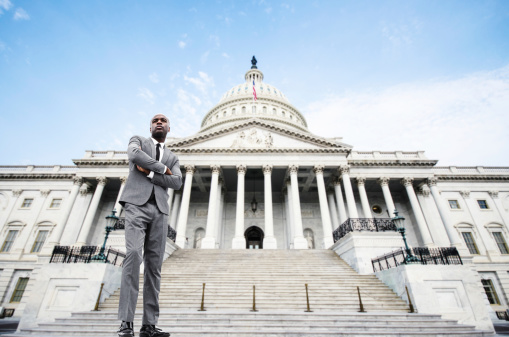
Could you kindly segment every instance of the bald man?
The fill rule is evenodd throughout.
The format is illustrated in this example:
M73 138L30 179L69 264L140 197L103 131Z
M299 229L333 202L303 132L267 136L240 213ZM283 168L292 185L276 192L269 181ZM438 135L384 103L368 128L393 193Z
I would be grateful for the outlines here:
M140 264L144 262L143 312L142 325L139 337L167 337L171 335L156 327L159 315L159 297L161 274L161 268L163 260L168 229L167 222L169 210L167 188L180 189L183 181L178 158L169 149L165 149L164 142L170 129L168 118L164 115L158 114L152 118L150 127L151 137L147 138L134 136L130 139L128 147L129 173L120 201L124 208L125 218L126 257L123 263L118 317L122 322L117 335L121 337L134 337L134 331L133 324L139 289Z

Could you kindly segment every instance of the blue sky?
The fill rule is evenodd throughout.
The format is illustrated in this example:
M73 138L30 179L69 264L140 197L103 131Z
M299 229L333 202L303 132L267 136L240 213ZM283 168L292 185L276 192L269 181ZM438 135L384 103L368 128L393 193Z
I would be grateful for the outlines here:
M509 1L503 1L216 1L50 1L0 0L0 165L71 165L71 159L82 158L85 150L125 150L131 134L148 134L149 117L162 112L171 118L173 137L189 136L198 131L201 119L229 88L241 82L255 54L267 82L280 89L305 116L313 133L329 137L340 137L357 150L425 150L428 157L440 160L438 165L459 165L509 166L506 146L509 140Z

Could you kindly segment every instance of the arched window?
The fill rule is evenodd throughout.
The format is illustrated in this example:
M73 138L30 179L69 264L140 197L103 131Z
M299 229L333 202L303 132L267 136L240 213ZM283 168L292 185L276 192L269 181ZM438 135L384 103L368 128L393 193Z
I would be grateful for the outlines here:
M234 107L232 110L232 115L235 115L236 114L236 110Z
M246 108L244 105L242 108L242 113L245 114L246 112Z
M272 114L275 115L277 114L276 109L277 108L273 108L272 110Z
M223 117L226 117L227 116L227 112L225 110L223 113Z
M264 115L265 114L267 113L267 107L265 106L264 105L262 110Z

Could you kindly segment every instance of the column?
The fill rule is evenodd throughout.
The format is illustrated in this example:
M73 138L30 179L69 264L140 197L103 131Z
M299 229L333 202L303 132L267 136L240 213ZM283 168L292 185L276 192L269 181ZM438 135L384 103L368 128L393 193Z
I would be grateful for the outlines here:
M186 230L188 217L189 207L193 177L196 168L192 165L185 165L186 175L184 184L184 188L182 194L182 200L177 227L177 233L176 244L181 248L185 248L187 238L186 237Z
M173 206L173 200L175 193L174 189L170 188L169 187L167 191L168 197L168 204L169 208L168 213L168 224L170 224L170 220L172 212Z
M493 238L489 235L488 230L483 226L474 226L476 228L487 255L491 260L493 256L498 256L500 253ZM470 191L463 190L465 191L460 191L460 195L461 195L467 207L467 210L470 216L472 225L476 223L474 216L472 213L471 202L474 203L474 210L478 208L477 202L475 201L472 202L470 198ZM481 252L482 255L482 250L480 248Z
M223 183L223 179L219 178L217 199L219 202L217 218L216 229L216 246L217 248L221 248L223 244L223 222L224 202Z
M410 202L412 209L414 213L424 246L433 246L434 244L432 239L427 225L425 220L416 195L413 186L413 178L406 177L401 180L401 183L405 186Z
M177 224L179 209L180 211L181 198L182 194L178 192L176 192L175 194L174 192L174 197L171 215L170 216L170 223L169 223L171 228L175 229Z
M2 228L7 224L11 214L15 206L16 205L20 195L22 194L23 190L19 189L17 190L12 190L12 197L13 195L12 201L8 207L8 209L4 212L5 216L0 218L0 228Z
M120 179L121 184L120 188L115 204L114 208L116 211L116 216L120 217L121 213L123 209L121 204L119 202L121 196L123 192L127 178L126 176L121 176Z
M339 227L339 224L337 211L335 202L333 192L332 190L329 190L327 196L328 196L329 210L330 208L332 226L334 230Z
M216 165L211 165L212 174L208 209L206 233L205 237L202 241L201 248L204 249L215 249L216 240L215 237L215 225L217 221L217 216L218 200L217 195L219 174L220 170L220 166Z
M247 170L246 166L242 165L238 165L237 168L238 179L237 190L236 216L235 236L232 241L232 249L246 249L246 241L244 235L244 214L245 176Z
M298 174L298 165L291 165L289 168L291 183L291 191L293 203L292 205L294 226L294 237L293 241L294 245L294 249L308 249L308 241L304 238L303 233L302 216L300 204L300 198L299 194L297 174Z
M316 176L318 191L319 201L321 214L323 233L323 248L327 249L334 244L332 234L332 228L329 210L326 193L324 180L323 175L324 165L316 165L313 169Z
M287 179L285 184L286 184L285 202L287 203L287 211L288 209L287 218L288 240L289 248L293 250L293 239L295 230L293 226L294 226L293 215L293 202L291 190L291 183L290 179Z
M437 178L430 178L427 182L436 205L445 228L448 237L451 244L451 246L455 246L458 250L463 248L463 244L458 234L449 218L448 213L448 209L445 205L443 200L437 187Z
M78 176L74 177L73 186L71 190L70 195L65 206L60 223L56 227L52 233L48 241L48 248L52 250L54 246L59 244L64 230L66 226L68 220L72 209L80 189L83 183L83 178Z
M365 218L372 218L371 208L370 207L365 188L365 184L366 178L364 177L357 177L356 179L358 187L360 197L363 210L363 213Z
M336 196L337 208L338 206L339 219L340 225L344 223L348 218L346 212L344 201L341 188L341 180L342 179L338 178L334 180L334 188Z
M350 180L349 173L349 166L345 165L343 166L342 166L338 169L341 175L341 176L345 190L346 200L347 198L347 203L349 218L359 218L354 197L353 191Z
M382 190L386 204L387 208L389 214L387 215L391 218L394 217L395 206L392 198L388 184L389 184L390 178L386 177L382 177L378 179L378 182L382 188Z
M269 165L263 165L264 183L264 195L265 217L265 236L263 242L263 249L277 249L277 244L275 236L274 238L273 219L273 211L272 196L271 175L273 166Z
M20 254L19 259L24 252L25 252L26 246L30 246L29 239L30 233L32 233L35 228L37 224L42 210L46 203L47 198L50 193L50 190L40 190L40 194L42 198L42 200L34 218L33 218L33 222L32 226L27 225L21 229L14 243L11 253L16 254ZM27 251L29 252L30 247ZM32 222L32 220L28 221Z
M487 192L490 196L501 219L501 222L506 226L507 226L507 222L504 216L504 211L503 213L504 208L500 201L499 196L499 191L493 190L491 190Z
M92 226L95 215L105 186L107 183L106 177L97 177L96 179L98 183L89 207L79 235L77 241L76 245L86 245L86 241L89 233Z

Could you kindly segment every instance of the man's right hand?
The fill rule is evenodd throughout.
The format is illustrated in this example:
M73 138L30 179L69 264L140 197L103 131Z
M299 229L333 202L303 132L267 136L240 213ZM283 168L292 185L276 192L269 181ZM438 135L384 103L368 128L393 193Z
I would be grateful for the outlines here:
M172 175L172 173L170 169L168 168L166 168L166 170L165 174L168 175Z

